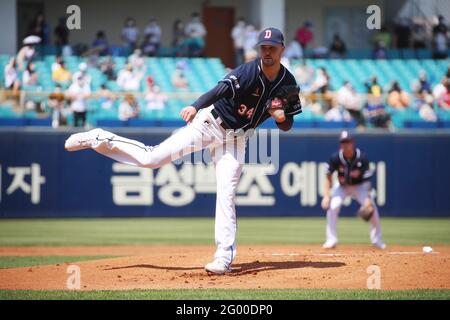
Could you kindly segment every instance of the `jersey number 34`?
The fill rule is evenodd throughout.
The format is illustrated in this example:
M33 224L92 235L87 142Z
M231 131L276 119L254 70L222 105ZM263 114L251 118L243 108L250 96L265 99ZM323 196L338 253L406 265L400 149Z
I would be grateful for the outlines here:
M243 117L246 117L247 119L251 119L252 116L254 111L254 108L247 109L249 108L245 105L243 104L242 103L238 109L238 114Z

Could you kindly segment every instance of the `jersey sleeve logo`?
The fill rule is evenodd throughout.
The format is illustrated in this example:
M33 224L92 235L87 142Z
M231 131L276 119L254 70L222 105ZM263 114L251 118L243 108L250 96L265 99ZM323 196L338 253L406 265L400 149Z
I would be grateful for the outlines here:
M270 39L271 37L271 30L267 30L266 29L264 38L266 39Z
M232 81L233 85L237 90L238 88L239 90L240 86L239 82L236 76L232 75L230 75L230 80Z

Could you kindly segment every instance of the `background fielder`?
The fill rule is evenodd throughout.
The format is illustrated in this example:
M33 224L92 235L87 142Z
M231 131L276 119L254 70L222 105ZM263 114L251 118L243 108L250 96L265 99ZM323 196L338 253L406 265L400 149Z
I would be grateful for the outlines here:
M183 109L180 114L188 124L157 146L147 146L140 142L122 137L101 129L95 129L88 132L75 134L68 138L64 147L69 151L74 151L89 148L122 163L143 167L157 168L190 153L209 148L216 170L217 189L215 231L216 252L213 261L205 266L205 270L219 274L230 271L230 266L236 254L236 215L234 198L245 158L245 150L248 130L255 128L270 117L274 118L279 128L286 131L292 127L294 115L302 112L295 78L280 62L284 49L284 37L278 29L268 28L259 33L258 44L261 58L242 65L231 72L211 90L200 97L194 104Z
M332 155L328 163L327 177L324 188L324 196L321 204L323 209L327 211L326 240L323 247L328 249L336 246L338 242L337 229L337 220L343 201L348 196L359 202L361 208L358 212L362 217L370 223L370 239L372 244L379 248L384 249L385 245L382 240L381 235L381 227L378 209L370 193L372 172L369 168L369 162L363 152L359 149L355 147L354 138L347 131L343 131L340 136L340 150ZM332 175L336 170L338 177L338 181L331 191L332 181Z

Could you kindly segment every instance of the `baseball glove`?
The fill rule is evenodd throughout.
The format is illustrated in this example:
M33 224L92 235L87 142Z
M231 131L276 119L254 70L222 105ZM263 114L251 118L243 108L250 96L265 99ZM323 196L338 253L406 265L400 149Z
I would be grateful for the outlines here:
M364 221L368 222L371 218L374 212L373 206L369 205L362 205L357 212L357 216L358 216L364 220Z
M300 88L296 85L287 85L289 86L284 86L279 89L275 94L273 98L268 100L266 106L266 110L272 109L273 110L281 109L285 111L288 109L293 108L299 104L299 94Z

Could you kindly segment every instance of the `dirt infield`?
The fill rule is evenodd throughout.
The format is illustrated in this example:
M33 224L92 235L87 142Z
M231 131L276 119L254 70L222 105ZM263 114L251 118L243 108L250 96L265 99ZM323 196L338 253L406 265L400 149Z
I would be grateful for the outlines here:
M417 246L392 246L385 250L374 249L369 246L341 246L332 250L323 250L318 245L304 246L256 245L258 246L239 246L237 259L233 265L233 272L223 276L207 275L203 269L204 264L208 263L214 252L213 246L135 246L91 247L0 247L0 256L48 256L115 255L124 257L75 263L81 269L81 290L169 289L173 288L184 289L219 288L232 289L319 288L363 289L367 287L367 268L372 265L379 266L381 273L381 289L397 290L402 289L433 288L450 288L450 246L435 246L433 253L427 254L422 253L422 248ZM69 263L53 265L6 269L0 269L0 289L67 290L66 283L68 277L67 268Z

